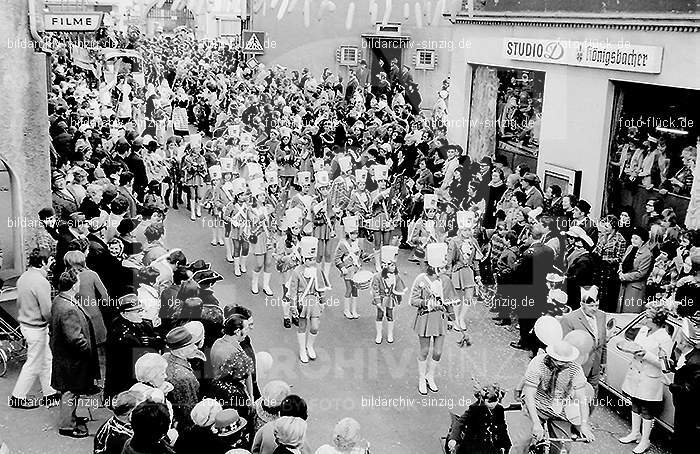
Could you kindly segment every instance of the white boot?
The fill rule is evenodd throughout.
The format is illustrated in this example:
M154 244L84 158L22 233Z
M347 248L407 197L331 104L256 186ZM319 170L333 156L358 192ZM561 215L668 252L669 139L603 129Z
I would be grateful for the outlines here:
M212 229L212 240L210 243L212 246L216 246L217 244L217 228L215 227L213 228Z
M427 395L426 376L427 361L418 360L419 381L418 386L419 394L423 395Z
M351 298L345 297L344 300L344 309L343 313L346 319L352 319L353 315L350 308L351 300Z
M380 272L381 270L381 261L379 251L375 251L374 259L375 265L375 270L376 272Z
M330 279L329 272L330 274L330 268L331 264L327 262L324 262L323 265L323 270L326 277Z
M631 443L640 440L641 436L640 427L641 429L641 415L632 411L631 416L631 424L632 424L630 433L627 435L618 439L619 442L625 444Z
M301 362L304 363L308 363L309 359L306 348L306 333L297 333L297 337L299 350L299 357Z
M190 206L189 206L191 213L190 219L193 221L197 220L196 219L196 213L195 208L196 202L192 200L191 202L190 200Z
M201 204L195 202L196 214L197 217L201 217L202 215L201 208Z
M314 334L308 333L307 336L307 340L306 349L308 354L308 358L314 361L317 357L316 353L314 349L314 345L316 338L318 334Z
M224 242L226 254L226 261L230 263L234 261L232 255L232 240L229 238L224 238Z
M352 297L351 311L352 317L353 319L357 319L361 317L360 316L357 311L357 297Z
M248 256L247 255L245 256L241 256L240 259L240 269L241 273L246 273L247 271L246 264Z
M375 343L377 344L381 344L382 342L382 336L383 322L381 321L375 321L376 332Z
M394 328L394 321L387 321L387 342L391 344L392 343L394 342L394 338L393 334Z
M236 277L240 277L241 276L240 263L240 257L235 257L233 258L234 268L234 274Z
M637 454L641 454L647 451L651 445L650 440L650 434L654 424L654 420L642 419L641 424L642 429L641 432L641 439L638 445L633 449L633 453Z
M259 280L260 272L253 271L252 273L251 286L251 291L254 295L259 293Z
M271 273L263 272L263 292L268 296L273 296L273 292L270 286Z
M439 390L434 378L436 369L437 369L438 362L433 359L428 359L426 378L428 389L433 392L438 392Z
M223 245L225 244L224 237L224 231L223 227L217 227L217 241L219 246Z

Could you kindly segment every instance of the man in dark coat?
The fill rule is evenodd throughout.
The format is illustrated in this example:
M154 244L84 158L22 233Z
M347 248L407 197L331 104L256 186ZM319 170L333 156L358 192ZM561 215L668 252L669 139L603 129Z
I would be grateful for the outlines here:
M61 398L58 428L61 435L77 438L87 437L88 433L85 422L76 417L76 412L79 396L96 394L97 389L94 382L99 376L99 364L94 332L90 319L75 297L79 287L78 275L72 271L66 271L60 277L58 283L59 292L52 304L50 347L53 354L52 369L52 387L63 393Z
M199 383L188 360L202 354L194 344L192 335L185 327L178 327L171 330L166 337L166 344L171 351L163 355L168 364L166 370L167 379L174 387L168 396L173 406L174 419L178 426L178 430L190 428L193 424L190 414L192 409L199 400Z
M566 234L573 242L573 248L566 258L566 281L567 303L572 309L577 309L580 307L581 295L581 286L588 286L596 284L596 268L600 266L595 257L590 251L594 246L594 242L580 226L572 226Z
M132 145L131 152L125 159L125 160L130 172L134 175L133 190L139 200L143 200L144 191L148 183L148 181L145 164L139 153L142 147L142 140L140 137L135 139Z
M118 194L128 202L129 209L128 207L127 213L129 218L135 218L137 213L138 205L138 201L136 197L136 188L135 177L133 173L129 171L120 174L120 185L117 189Z
M127 390L137 382L135 375L135 361L145 353L152 352L159 353L162 347L162 341L156 334L154 329L150 322L141 318L142 306L139 302L136 294L128 294L117 299L120 315L111 321L110 329L107 336L106 345L106 372L104 392L104 399L111 399L121 392Z
M551 248L542 243L543 235L542 231L535 229L532 233L533 241L514 266L510 272L506 272L503 280L511 283L506 290L507 295L511 295L518 315L519 321L520 338L518 342L511 343L511 347L527 350L537 350L537 339L532 331L536 320L542 315L548 292L545 276L553 270L554 254Z

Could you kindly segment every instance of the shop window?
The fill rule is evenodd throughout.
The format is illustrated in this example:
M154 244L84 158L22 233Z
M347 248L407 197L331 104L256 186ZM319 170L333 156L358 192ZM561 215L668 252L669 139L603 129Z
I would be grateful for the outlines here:
M624 209L632 212L636 226L646 224L648 216L644 216L649 198L658 200L657 208L672 208L679 222L684 221L690 200L690 196L697 156L696 144L700 133L698 126L700 119L697 108L700 98L700 91L677 88L620 82L615 84L615 98L608 163L606 193L606 212L617 214Z
M536 172L537 164L545 78L544 72L484 66L474 66L471 95L469 142L468 146L469 154L473 159L479 160L484 156L492 157L497 154L505 156L512 167L522 164L528 166L532 172Z
M429 70L435 69L436 65L436 54L435 50L426 49L422 49L417 51L415 65L416 69Z

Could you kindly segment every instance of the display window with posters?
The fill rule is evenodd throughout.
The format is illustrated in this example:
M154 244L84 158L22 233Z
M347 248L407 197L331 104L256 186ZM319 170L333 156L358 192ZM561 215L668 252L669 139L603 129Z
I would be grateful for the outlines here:
M536 172L539 152L539 141L545 79L545 72L486 66L475 66L473 72L470 116L469 155L474 159L478 160L484 156L500 155L505 157L512 169L521 164L529 167L532 172Z
M624 211L632 215L632 224L647 227L653 218L667 208L672 209L680 223L686 218L697 159L697 143L700 132L698 125L700 117L697 107L700 100L700 91L680 88L621 82L615 84L615 98L608 163L606 191L606 208L608 213L617 214Z

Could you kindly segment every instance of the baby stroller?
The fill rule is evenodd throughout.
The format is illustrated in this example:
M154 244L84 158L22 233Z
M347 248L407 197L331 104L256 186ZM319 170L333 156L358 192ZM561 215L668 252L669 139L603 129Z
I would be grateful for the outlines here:
M13 317L0 307L0 377L4 376L7 372L8 364L13 361L17 361L26 359L26 351L27 349L26 342L20 331L19 324ZM3 289L4 292L10 289Z

